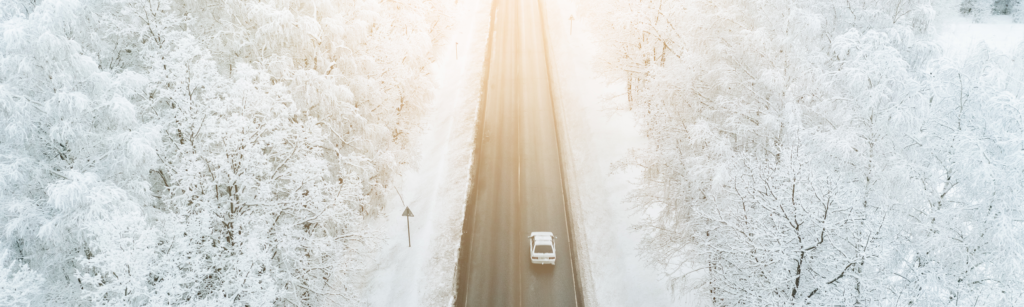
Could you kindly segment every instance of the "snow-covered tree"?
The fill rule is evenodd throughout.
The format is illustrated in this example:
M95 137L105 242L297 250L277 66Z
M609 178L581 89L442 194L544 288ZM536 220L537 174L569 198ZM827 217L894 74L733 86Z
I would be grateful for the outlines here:
M176 147L169 156L165 177L168 181L165 200L182 225L178 226L184 235L171 242L171 258L186 262L178 264L184 279L183 289L203 289L167 303L191 301L206 302L212 305L237 304L311 305L334 304L355 300L350 273L361 273L360 259L368 259L359 249L373 246L373 237L360 227L361 216L355 211L365 199L360 190L359 178L351 175L338 179L329 174L324 149L324 134L317 120L300 114L283 86L272 84L269 75L240 64L230 84L223 89L205 88L194 105L181 104L177 109L178 123L169 137ZM213 63L200 58L174 62L191 64L190 72L214 69ZM218 81L208 80L202 84L215 85ZM206 258L200 262L187 261L196 258Z
M1019 202L1021 183L1018 177L1021 156L1011 149L1021 145L1020 131L1022 122L1020 96L1006 90L1017 89L1023 84L1018 80L1008 79L1005 70L1011 71L1021 68L1020 64L982 47L963 63L947 60L937 61L928 68L928 115L915 132L906 154L920 163L913 177L919 181L918 188L924 194L918 202L910 203L908 215L913 218L900 234L906 238L898 252L903 258L894 273L902 278L898 284L905 303L936 305L953 305L965 302L987 305L1016 305L1023 299L1019 284L1022 277L1020 255L1021 225L1019 221L1022 213L1013 203Z
M2 306L27 306L38 300L37 296L40 294L43 281L42 277L26 265L17 260L8 261L8 253L5 249L0 255L0 302L3 302Z
M994 8L994 0L964 0L961 5L960 11L964 16L971 17L974 22L980 22L992 15Z
M92 17L105 3L84 3L60 1L24 2L3 21L0 43L4 51L0 65L0 119L4 127L0 133L0 201L3 212L0 222L4 227L2 241L12 257L17 258L47 281L38 285L42 293L33 304L78 305L81 286L78 272L89 270L80 261L94 258L106 247L97 245L94 239L108 235L97 225L122 225L121 214L140 210L149 198L148 172L156 166L157 128L139 119L136 105L131 101L138 93L141 75L130 71L104 69L97 61L93 52L78 42L94 37L99 29ZM116 235L126 235L121 228Z
M1009 4L1009 8L1007 14L1011 16L1013 22L1018 23L1024 23L1024 3L1020 0L1008 0Z
M1012 179L994 183L992 178L1013 178L1015 155L1002 149L1016 142L1017 103L1021 82L1015 69L995 69L1020 65L991 57L951 69L932 40L936 10L946 4L929 1L807 2L692 1L611 1L610 21L602 24L609 47L604 61L627 81L632 109L651 145L635 152L619 166L642 168L642 181L631 201L646 218L639 226L646 236L640 248L652 264L662 269L676 290L702 292L714 305L898 305L1015 304L1024 293L1011 289L1020 276L1017 244L1019 211L1003 204L1014 203L1018 182Z
M370 200L359 212L370 215L376 214L399 164L411 163L410 136L418 131L424 105L432 96L426 67L432 60L433 44L444 32L449 22L443 13L446 5L443 1L354 1L231 1L213 4L188 1L182 2L180 10L191 12L190 26L210 49L211 55L221 65L219 69L230 74L236 62L265 67L275 80L286 85L301 112L320 119L330 135L328 146L336 173L348 172L359 175ZM342 163L341 157L353 154L364 157Z
M421 104L431 96L425 73L435 41L446 29L442 3L357 1L342 3L324 1L222 2L159 0L127 1L13 0L0 3L0 113L0 247L9 252L0 258L0 299L37 305L359 305L358 283L379 237L361 221L381 208L383 191L400 164L409 161L408 139L421 119Z

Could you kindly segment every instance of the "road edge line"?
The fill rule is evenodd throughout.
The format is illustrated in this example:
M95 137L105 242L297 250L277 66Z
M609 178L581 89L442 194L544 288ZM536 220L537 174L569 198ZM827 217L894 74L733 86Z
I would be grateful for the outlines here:
M459 295L463 286L462 279L462 266L466 264L464 260L468 261L472 235L469 231L472 227L467 228L467 225L472 225L475 210L476 194L476 184L481 146L483 116L486 107L487 87L488 83L494 36L496 5L497 0L491 0L490 17L489 26L487 32L487 45L484 58L484 67L481 78L481 90L477 113L472 164L469 171L470 175L463 221L463 229L458 250L459 255L454 272L455 299L452 307L465 306L465 297Z
M541 25L544 38L545 60L550 89L550 97L553 116L557 138L556 139L559 155L559 168L561 175L564 209L566 213L566 221L569 234L569 240L572 247L570 250L570 256L572 264L575 300L578 307L585 307L584 286L582 282L578 265L580 264L577 250L582 247L577 244L576 235L576 226L572 208L574 202L570 202L570 194L566 179L565 163L562 139L567 137L561 127L560 115L562 114L555 106L556 100L555 89L561 87L561 82L555 80L552 76L552 57L553 53L549 41L547 14L545 3L546 0L537 0L541 16Z

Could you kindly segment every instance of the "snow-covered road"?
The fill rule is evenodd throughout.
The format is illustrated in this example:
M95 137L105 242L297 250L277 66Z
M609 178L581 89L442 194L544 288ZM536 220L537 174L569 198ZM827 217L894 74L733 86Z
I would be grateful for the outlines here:
M580 284L586 306L667 306L673 303L669 291L657 273L640 260L637 248L640 236L629 229L640 218L633 214L625 200L635 174L629 171L612 172L612 163L621 160L630 148L637 148L645 142L634 126L632 115L625 108L624 84L605 81L594 69L598 47L584 17L577 13L577 1L542 0L551 57L550 72L562 147L562 160L565 168L567 199L573 213L579 262ZM491 4L491 0L460 0L457 5L453 35L435 66L438 91L421 143L419 168L403 175L402 195L416 217L412 218L412 248L407 247L405 218L400 217L404 206L396 193L389 204L389 218L381 222L390 238L378 259L378 265L366 287L370 306L452 306L455 294L455 266L461 235L472 156L474 132L480 96ZM570 36L570 16L574 21Z
M459 262L459 287L456 306L576 306L577 298L573 272L572 235L568 230L558 141L548 71L548 58L539 0L494 0L491 36L482 117L477 147L477 168L464 226L462 251ZM533 231L554 232L558 263L553 266L531 265L526 237Z

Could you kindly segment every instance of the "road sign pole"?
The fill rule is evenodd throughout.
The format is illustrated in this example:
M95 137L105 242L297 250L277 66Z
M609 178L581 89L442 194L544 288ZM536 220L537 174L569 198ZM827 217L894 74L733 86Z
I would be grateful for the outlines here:
M403 205L405 205L405 209L402 215L403 216L407 217L407 228L408 242L408 246L411 247L411 236L410 217L414 216L408 206L404 204L404 199L396 187L395 189L399 196L402 201ZM457 42L456 44L456 49L457 47Z
M409 243L409 247L411 247L411 232L410 221L409 223L410 217L414 216L410 209L406 206L405 210L402 215L406 217L407 217L407 231Z
M570 21L570 36L572 33L572 24L574 20L574 15L571 15L569 19Z

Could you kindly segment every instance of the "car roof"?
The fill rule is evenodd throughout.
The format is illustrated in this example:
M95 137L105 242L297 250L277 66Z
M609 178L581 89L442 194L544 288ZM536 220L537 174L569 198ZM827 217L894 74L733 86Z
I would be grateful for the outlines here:
M535 244L549 245L553 245L553 241L554 235L550 232L531 232L531 236L533 239Z
M531 232L531 237L538 236L543 236L552 237L554 236L552 232Z

